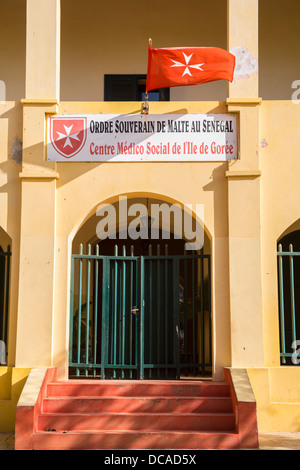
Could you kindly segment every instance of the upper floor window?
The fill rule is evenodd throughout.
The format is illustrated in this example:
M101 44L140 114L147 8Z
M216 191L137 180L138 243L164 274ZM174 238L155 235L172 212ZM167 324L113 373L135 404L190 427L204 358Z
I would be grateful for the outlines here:
M145 97L146 83L146 75L104 75L104 101L144 101ZM170 101L170 91L168 87L163 89L155 90L148 92L148 101Z

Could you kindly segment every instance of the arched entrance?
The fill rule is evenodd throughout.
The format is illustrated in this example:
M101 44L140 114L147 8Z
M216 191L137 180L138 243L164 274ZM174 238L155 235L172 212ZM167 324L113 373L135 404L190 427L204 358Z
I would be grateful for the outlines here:
M148 216L144 221L149 229L147 238L128 238L130 224L133 219L129 220L127 236L121 224L116 223L112 230L113 236L100 241L95 234L96 216L92 216L79 230L73 242L71 277L71 298L69 372L70 377L90 377L110 379L177 379L185 377L211 376L212 370L211 343L211 288L210 241L204 233L204 245L196 249L186 249L186 239L178 236L178 225L174 214L167 231L161 218L157 223L157 232L150 230L154 219L149 211L149 206L153 207L154 200L139 199L139 204L145 204ZM130 200L129 208L136 204L136 200Z

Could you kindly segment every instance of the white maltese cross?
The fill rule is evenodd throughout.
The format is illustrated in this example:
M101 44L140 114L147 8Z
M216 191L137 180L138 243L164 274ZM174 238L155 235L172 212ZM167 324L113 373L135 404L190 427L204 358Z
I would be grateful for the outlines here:
M185 59L185 63L184 63L171 59L174 64L169 67L185 67L185 69L183 72L182 76L186 75L187 74L191 76L193 76L191 72L190 68L199 70L203 71L204 70L200 67L205 64L204 63L198 64L190 64L191 57L193 56L193 52L192 54L188 56L183 52L184 57Z
M73 123L72 125L68 127L64 124L64 126L66 134L64 134L58 131L56 131L59 136L56 140L60 140L64 138L66 139L64 146L64 148L67 146L73 147L71 140L72 139L79 141L80 140L78 137L79 132L78 132L71 134L71 129L72 131Z

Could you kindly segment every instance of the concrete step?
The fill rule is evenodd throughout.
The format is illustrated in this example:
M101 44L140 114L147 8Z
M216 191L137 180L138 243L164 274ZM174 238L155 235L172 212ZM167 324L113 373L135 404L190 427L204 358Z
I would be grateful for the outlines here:
M190 397L174 396L168 397L162 396L152 397L148 396L128 397L119 396L107 397L61 397L48 397L43 400L43 413L55 413L110 412L157 413L161 412L170 413L174 412L179 413L197 413L204 412L209 413L232 412L232 401L230 397Z
M29 408L30 413L25 405L18 408L18 432L17 449L57 450L80 449L231 449L254 448L258 447L255 402L237 402L232 381L224 382L214 382L210 380L83 380L56 381L54 377L49 375L48 379L41 388L38 405Z
M152 431L114 431L62 431L36 432L33 436L33 448L36 450L76 450L109 449L215 449L236 449L241 448L240 437L237 433L208 432L198 433L200 432Z
M124 380L120 381L108 380L70 380L65 382L52 382L47 385L47 396L77 396L85 397L106 396L121 396L125 397L148 396L157 397L162 396L166 397L170 396L183 397L207 397L211 396L218 397L230 397L230 391L229 384L222 382L200 381L190 381L186 380L178 381L128 381Z
M42 431L52 430L63 431L113 430L166 431L193 431L197 432L204 431L223 431L234 432L235 418L233 413L139 413L60 413L50 414L38 415L37 430Z

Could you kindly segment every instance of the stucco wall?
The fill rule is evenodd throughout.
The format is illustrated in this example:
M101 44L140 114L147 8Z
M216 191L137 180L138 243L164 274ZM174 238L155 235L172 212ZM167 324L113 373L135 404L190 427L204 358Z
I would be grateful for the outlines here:
M147 46L149 37L153 38L153 47L188 46L216 46L227 49L227 0L188 0L183 4L178 0L150 1L132 0L126 3L120 0L105 1L85 0L83 8L82 0L61 0L61 99L65 101L94 101L103 100L103 75L115 73L126 74L145 74L147 65ZM265 99L291 99L293 82L300 79L300 52L297 46L300 38L300 3L296 0L259 0L259 57L251 56L254 60L259 60L259 95ZM0 50L0 100L20 100L25 97L26 21L26 0L21 0L1 1L0 6L1 25L0 38L2 46ZM225 100L227 92L227 85L224 80L195 87L175 88L171 90L171 101L205 100Z

